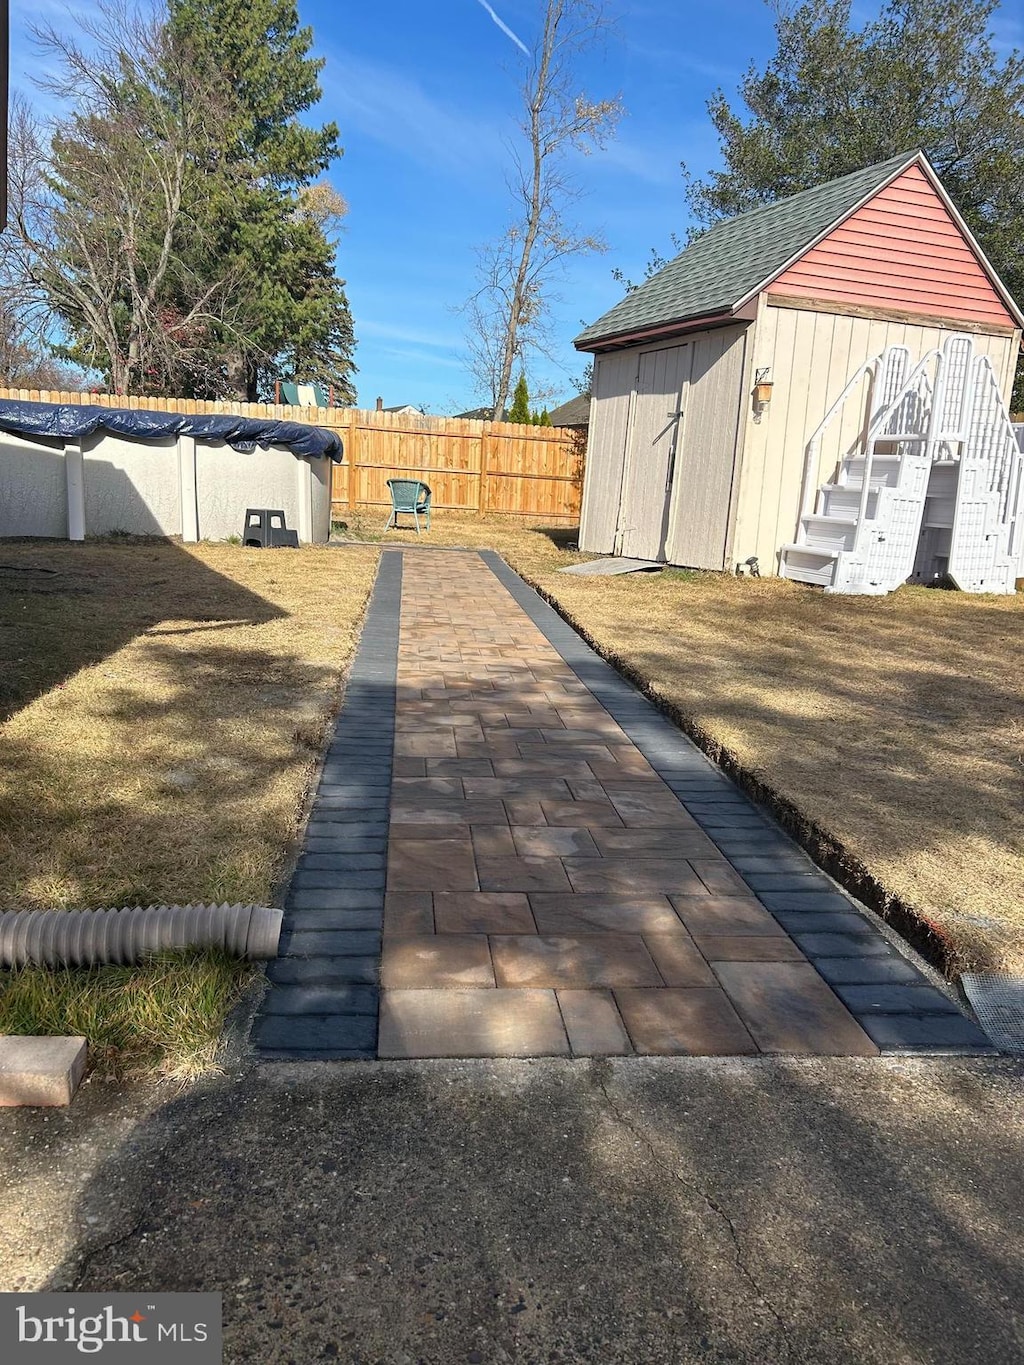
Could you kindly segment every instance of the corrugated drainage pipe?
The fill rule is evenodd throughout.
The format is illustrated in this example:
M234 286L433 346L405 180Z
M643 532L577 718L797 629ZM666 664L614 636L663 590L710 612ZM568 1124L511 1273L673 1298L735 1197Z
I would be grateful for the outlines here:
M276 958L283 917L281 909L244 905L199 905L71 911L51 910L20 910L0 912L0 967L39 965L52 967L136 963L148 955L168 949L215 948L245 959Z

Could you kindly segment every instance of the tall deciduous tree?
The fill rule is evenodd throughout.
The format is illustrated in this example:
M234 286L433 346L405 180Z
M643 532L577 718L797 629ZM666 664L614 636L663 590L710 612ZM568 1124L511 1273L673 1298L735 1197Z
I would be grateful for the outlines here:
M776 7L777 52L762 70L751 66L740 86L742 105L735 108L720 89L707 105L721 143L726 168L689 183L688 198L697 220L706 225L919 146L928 155L969 226L1013 294L1024 299L1024 56L1018 50L999 57L990 29L999 0L889 0L877 18L855 27L849 0L816 0L789 8Z
M50 84L71 111L45 129L21 100L12 109L9 167L10 226L0 245L4 289L18 294L25 311L55 319L67 340L66 358L104 372L116 392L144 385L159 392L209 352L214 330L230 330L243 317L247 281L227 270L217 281L197 277L188 260L209 248L192 211L200 199L207 172L216 172L229 104L226 93L188 46L176 40L158 21L117 12L78 26L87 43L52 30L37 35L58 62ZM171 296L188 301L175 310L167 305Z
M603 249L601 238L572 224L569 211L578 193L566 161L572 149L586 153L604 144L622 114L619 98L594 100L580 90L576 70L579 55L601 37L607 22L604 0L545 0L541 31L527 58L521 88L520 142L513 147L509 183L513 201L512 219L504 235L479 251L478 288L467 305L469 350L474 377L490 399L495 420L504 412L511 387L513 370L529 349L544 346L546 314L553 280L568 257Z

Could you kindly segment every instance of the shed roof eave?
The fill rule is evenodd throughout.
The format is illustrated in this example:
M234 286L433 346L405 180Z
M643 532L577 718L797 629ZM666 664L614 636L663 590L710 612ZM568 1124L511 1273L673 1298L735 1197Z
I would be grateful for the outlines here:
M709 312L690 315L648 327L610 334L599 338L591 338L584 343L581 337L574 340L574 348L581 352L594 353L621 348L638 341L662 338L737 321L750 321L754 313L741 312L735 308L720 309Z

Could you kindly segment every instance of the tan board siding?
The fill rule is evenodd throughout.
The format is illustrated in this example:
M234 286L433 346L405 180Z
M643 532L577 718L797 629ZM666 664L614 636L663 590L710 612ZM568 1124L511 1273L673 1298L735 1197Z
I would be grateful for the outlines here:
M595 356L593 389L579 547L593 553L612 553L619 509L623 465L631 405L638 372L638 349Z
M746 430L732 556L737 562L757 554L763 574L778 572L778 547L794 538L797 529L806 447L811 435L856 369L891 344L907 344L913 361L944 342L949 329L769 305L759 317L753 342L755 368L769 367L773 384L772 399L759 424L754 422L748 397L744 404ZM864 412L863 396L859 404L850 402L826 434L814 480L815 487L831 477L840 458L857 445ZM976 351L990 355L1005 397L1009 398L1020 336L974 334Z
M747 326L736 326L699 334L693 340L693 359L676 462L667 550L669 562L696 568L719 569L724 568L741 401Z

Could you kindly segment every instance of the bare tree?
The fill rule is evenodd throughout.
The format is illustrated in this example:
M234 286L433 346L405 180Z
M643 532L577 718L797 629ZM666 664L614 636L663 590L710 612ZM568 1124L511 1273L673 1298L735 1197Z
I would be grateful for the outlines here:
M245 316L245 283L223 275L212 284L195 268L210 245L197 239L196 216L188 211L204 191L203 179L216 174L218 131L230 117L230 98L215 78L163 23L124 9L110 9L84 31L84 43L53 29L36 30L37 42L58 61L57 74L45 82L72 110L46 129L22 100L12 107L10 159L10 220L0 266L7 285L20 291L27 309L70 336L69 354L79 363L106 373L114 392L173 387L194 367L210 367L209 329L229 332Z
M5 312L0 302L0 385L7 388L59 391L64 390L78 390L83 384L83 376L72 367L58 361L44 349L37 348L27 341L18 324L17 318Z
M509 185L514 205L513 219L503 236L479 251L478 288L466 306L471 369L490 400L495 421L501 418L507 403L514 369L528 348L544 349L550 288L559 268L569 257L605 249L599 235L586 232L568 222L568 210L579 194L567 163L573 148L585 154L603 145L623 113L619 97L595 101L578 89L575 67L579 55L602 38L609 24L604 0L545 0L542 30L528 58L521 88L523 145L513 147Z

